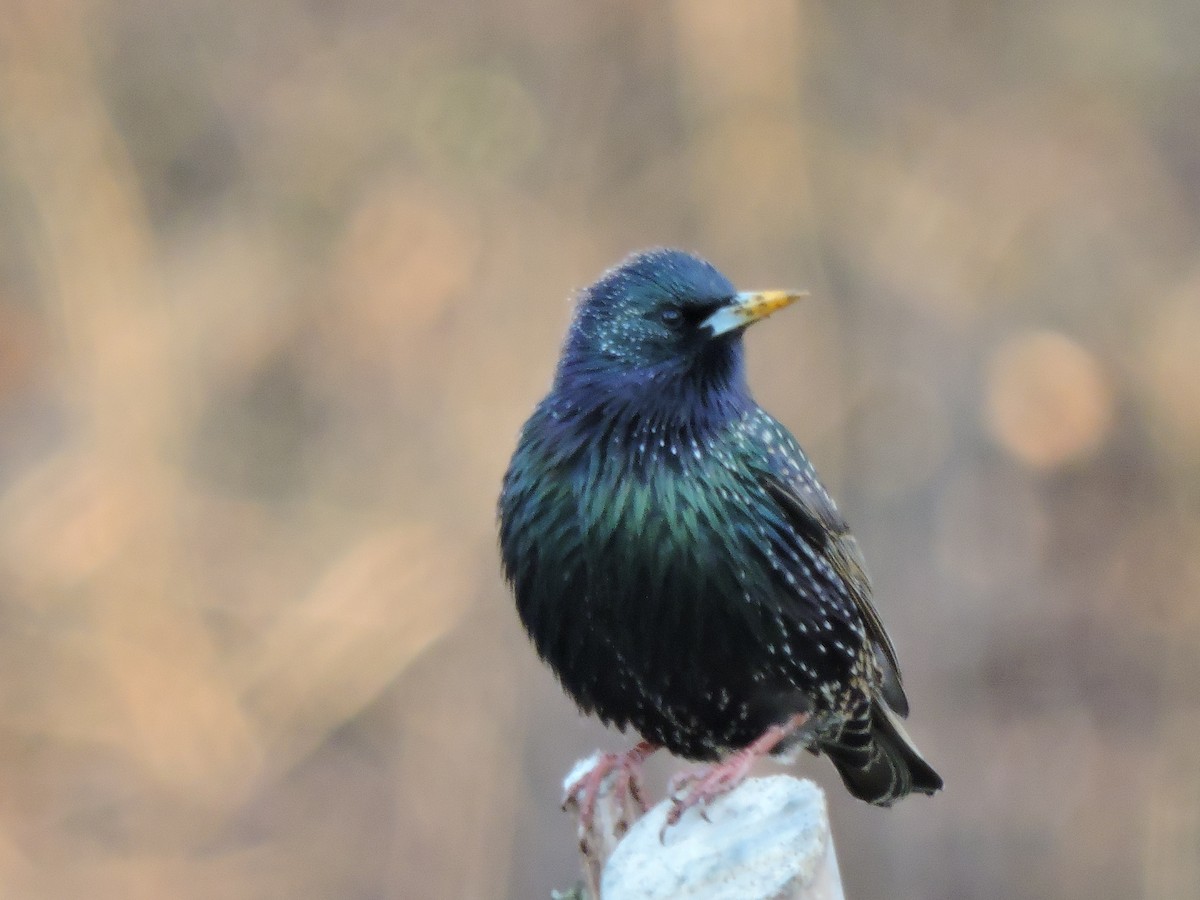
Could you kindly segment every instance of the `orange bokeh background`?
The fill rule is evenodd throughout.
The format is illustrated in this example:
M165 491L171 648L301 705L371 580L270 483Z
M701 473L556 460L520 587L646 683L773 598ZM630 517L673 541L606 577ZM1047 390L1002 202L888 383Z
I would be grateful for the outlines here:
M861 538L911 688L913 737L946 778L946 793L882 812L848 799L826 761L803 760L800 771L827 786L847 896L902 898L1195 898L1200 882L1200 197L1200 19L1193 3L878 4L687 0L672 3L260 2L9 0L0 11L0 895L27 898L541 898L577 877L571 824L558 810L558 782L577 756L624 740L579 717L528 648L497 570L493 504L518 426L547 386L575 290L632 249L667 243L702 252L745 288L809 288L814 298L750 334L751 379L760 400L802 440ZM656 792L672 765L658 759L651 770Z

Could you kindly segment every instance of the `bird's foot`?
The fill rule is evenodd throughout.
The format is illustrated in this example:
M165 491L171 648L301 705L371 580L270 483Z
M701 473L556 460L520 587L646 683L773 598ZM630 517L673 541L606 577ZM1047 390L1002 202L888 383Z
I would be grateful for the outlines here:
M755 741L721 761L698 772L676 774L671 780L668 792L673 805L660 832L660 841L665 835L666 829L678 823L688 809L706 804L718 797L735 789L746 779L755 761L771 753L782 742L805 724L808 718L807 714L798 714L782 724L771 726Z
M591 896L598 897L600 876L606 861L635 819L646 811L641 784L641 766L645 759L658 749L655 745L643 741L625 753L597 753L576 765L564 783L563 810L575 809L578 814L578 832L580 853Z
M658 749L656 745L643 741L624 753L598 753L587 761L587 769L572 780L579 768L572 772L564 788L563 809L567 810L573 807L578 810L581 829L590 832L593 828L598 798L609 793L623 806L626 798L631 800L640 815L647 809L643 794L641 769L645 760Z

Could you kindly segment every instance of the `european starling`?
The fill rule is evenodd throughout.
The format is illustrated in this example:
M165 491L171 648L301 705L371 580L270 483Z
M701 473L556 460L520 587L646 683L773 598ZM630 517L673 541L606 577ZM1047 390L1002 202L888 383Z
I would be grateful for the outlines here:
M660 746L688 760L719 762L677 802L672 816L737 784L755 756L801 747L831 757L851 795L884 807L914 791L932 795L943 784L899 725L908 710L894 648L875 609L858 545L798 443L750 394L744 371L743 330L801 296L780 291L740 293L710 263L681 251L663 249L634 254L581 293L551 390L523 427L499 500L501 556L522 622L538 651L582 710L624 730L633 727L645 740L625 756L606 756L597 777L618 768L626 786L641 760ZM587 815L599 784L579 782Z

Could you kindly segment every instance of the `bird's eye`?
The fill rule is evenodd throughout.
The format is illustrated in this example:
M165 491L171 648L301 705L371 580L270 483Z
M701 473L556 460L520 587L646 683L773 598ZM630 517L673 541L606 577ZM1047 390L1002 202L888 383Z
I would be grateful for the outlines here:
M679 326L683 320L683 314L681 310L675 307L667 307L661 311L660 316L661 321L669 327L674 328Z

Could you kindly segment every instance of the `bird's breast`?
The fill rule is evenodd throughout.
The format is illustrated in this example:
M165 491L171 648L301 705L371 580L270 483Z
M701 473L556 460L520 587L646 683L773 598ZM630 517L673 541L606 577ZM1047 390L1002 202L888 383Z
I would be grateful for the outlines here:
M591 645L604 643L626 666L650 672L679 672L691 656L712 661L728 652L723 646L737 633L750 573L755 567L752 529L739 507L747 492L725 466L696 457L690 446L672 448L666 441L660 448L635 446L633 458L600 450L544 474L536 489L525 490L511 506L509 529L521 546L508 555L520 612L543 655L557 668L571 668L574 657L596 652Z
M582 707L618 724L632 723L644 734L657 727L663 736L690 716L707 717L708 724L693 731L712 735L722 728L757 728L787 705L814 694L826 666L844 664L833 640L842 640L809 616L803 591L814 597L816 572L734 441L708 444L650 434L632 443L603 440L562 453L563 442L530 442L519 450L501 501L501 544L520 615L538 650Z

